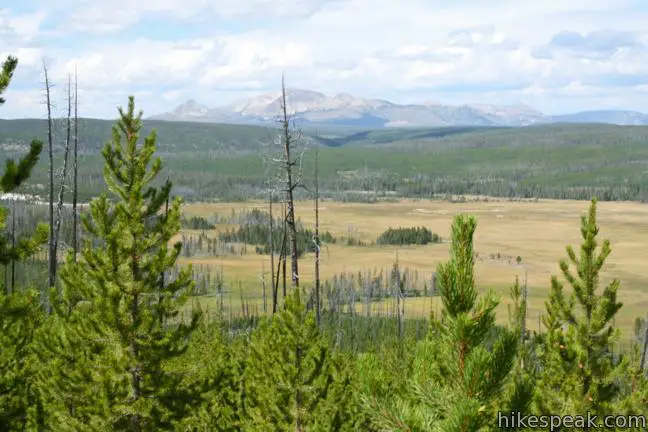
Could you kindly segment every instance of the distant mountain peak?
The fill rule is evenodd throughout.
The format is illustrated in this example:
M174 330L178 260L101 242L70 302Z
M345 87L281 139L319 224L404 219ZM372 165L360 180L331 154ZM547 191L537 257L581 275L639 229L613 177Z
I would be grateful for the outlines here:
M632 125L648 125L648 115L640 112L628 110L590 110L575 113L555 116L552 117L552 121L556 122L571 123L606 123L629 126Z
M590 111L559 116L548 116L523 103L507 104L496 104L480 103L460 105L447 105L433 100L417 104L396 104L385 100L359 97L345 92L329 95L312 90L289 87L285 89L288 113L301 122L313 124L328 124L353 126L369 128L392 127L478 126L524 126L536 124L562 122L605 123L628 125L648 124L648 115L633 111L608 110ZM247 124L263 124L274 123L281 112L281 91L273 91L217 108L210 108L191 99L178 106L171 112L151 117L160 120L176 120Z
M192 99L190 99L185 102L174 109L172 113L179 116L183 116L198 117L203 116L210 110L207 106L200 104Z

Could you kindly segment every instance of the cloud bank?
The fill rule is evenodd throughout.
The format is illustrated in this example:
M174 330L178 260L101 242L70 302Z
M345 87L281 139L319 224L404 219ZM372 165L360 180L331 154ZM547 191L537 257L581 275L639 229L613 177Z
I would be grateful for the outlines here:
M0 118L42 117L41 66L45 58L61 101L68 74L78 69L81 109L84 116L114 119L117 109L131 93L148 115L165 111L190 98L213 107L278 88L283 71L290 86L334 93L345 92L367 97L379 97L403 104L433 100L445 103L525 103L549 114L590 109L632 109L648 112L648 10L643 0L497 1L458 0L452 3L435 0L223 0L216 2L205 0L124 0L117 9L111 0L61 0L44 7L42 1L12 1L0 11L0 55L16 54L21 62Z

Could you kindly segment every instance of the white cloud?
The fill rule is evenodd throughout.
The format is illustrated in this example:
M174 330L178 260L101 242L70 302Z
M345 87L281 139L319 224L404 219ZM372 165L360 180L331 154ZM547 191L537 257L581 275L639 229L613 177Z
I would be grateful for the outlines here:
M74 7L70 7L71 13L69 21L60 27L71 27L76 30L92 33L112 33L136 23L145 16L155 15L180 20L186 20L198 18L206 15L216 18L232 19L237 18L262 18L266 19L270 17L289 18L298 18L307 16L321 9L346 0L220 0L216 2L208 0L125 0L120 2L117 8L112 0L81 0Z
M145 109L153 115L189 97L212 106L278 86L282 71L286 73L289 85L334 92L343 91L366 96L391 98L395 101L437 99L452 102L512 100L538 103L538 108L552 107L551 99L571 97L587 109L593 105L583 102L588 95L597 100L621 101L607 90L613 87L628 97L629 104L648 111L648 100L642 103L625 90L642 86L642 76L648 77L648 34L644 27L648 13L632 10L634 0L505 0L494 2L459 0L454 3L438 0L273 0L185 0L125 0L117 7L109 0L67 1L66 5L25 15L0 12L0 54L18 53L22 68L15 81L21 90L27 86L38 87L36 71L44 54L52 58L50 68L54 80L61 83L76 66L87 101L85 107L92 116L114 111L114 104L139 91ZM148 33L153 19L172 30L176 23L208 22L213 19L215 27L199 37L166 38L162 32ZM229 33L218 29L219 22L228 24ZM30 96L17 94L26 106ZM52 33L52 23L58 23L59 34ZM124 41L125 34L137 36L131 41ZM2 114L14 111L8 103ZM63 11L74 13L64 20ZM34 105L34 115L38 115L39 107Z

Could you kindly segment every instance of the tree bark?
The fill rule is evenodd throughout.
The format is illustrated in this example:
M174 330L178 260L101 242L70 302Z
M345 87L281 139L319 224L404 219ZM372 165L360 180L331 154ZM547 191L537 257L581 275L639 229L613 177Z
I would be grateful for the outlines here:
M282 76L282 94L281 99L282 117L283 142L285 162L286 178L286 203L287 207L286 222L288 230L288 235L290 243L291 269L291 278L293 287L299 287L298 261L297 248L297 240L294 205L293 192L296 185L293 180L293 167L295 164L291 157L291 152L293 145L293 138L290 127L286 101L286 90L284 80Z
M16 199L14 196L12 203L12 249L15 250L16 242L16 234L15 230L16 218L16 212L15 207ZM7 290L9 294L15 291L15 269L16 259L11 260L11 288Z
M46 102L47 107L48 139L49 173L49 254L48 288L54 287L55 281L56 257L54 247L54 177L53 154L52 118L51 113L51 108L50 85L47 67L43 61L43 69L45 82ZM48 306L49 311L49 300L47 300Z
M78 194L78 78L75 66L75 100L74 104L75 108L74 117L74 135L73 158L73 196L72 200L73 218L73 234L72 244L74 255L74 261L76 262L78 250L78 216L77 212Z
M648 316L645 320L645 327L644 340L641 359L639 369L640 367L640 372L642 373L645 367L646 357L648 349Z
M315 247L315 291L316 315L317 325L320 326L321 322L320 297L320 249L319 226L319 193L318 170L318 150L316 146L315 153L315 235L314 239Z
M287 292L286 264L287 260L288 238L287 223L286 218L286 205L285 201L282 209L283 229L283 241L281 257L282 272L283 282L283 298L285 299Z
M64 192L66 184L67 166L70 145L71 137L71 107L72 103L71 92L71 79L69 76L68 83L68 105L66 131L66 140L60 186L56 213L55 228L53 244L53 253L54 257L57 257L60 230L62 219L62 212L64 201ZM52 271L55 280L57 268L56 258L54 264Z
M270 191L269 198L269 213L270 219L269 223L270 237L269 241L270 247L271 272L272 296L272 309L273 315L277 310L277 291L276 293L277 285L275 284L274 271L274 242L273 237L274 233L273 220L273 196L272 191Z

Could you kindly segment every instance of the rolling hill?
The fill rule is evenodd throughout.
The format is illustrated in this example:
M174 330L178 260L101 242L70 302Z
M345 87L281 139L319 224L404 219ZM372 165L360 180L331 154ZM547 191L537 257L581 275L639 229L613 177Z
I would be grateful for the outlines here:
M442 194L478 194L509 197L589 198L594 194L603 200L642 200L648 198L648 177L645 173L648 162L648 127L561 123L522 127L484 127L462 126L431 128L395 128L363 129L345 126L304 127L304 135L310 148L318 142L322 145L319 153L321 190L324 195L346 200L366 199L377 194L420 197ZM268 143L277 130L267 127L245 125L152 121L146 120L144 134L154 128L158 131L159 152L165 166L163 176L172 178L175 192L189 199L245 199L266 197L269 179L275 177L276 168L267 163L270 150ZM79 129L80 155L79 164L80 192L83 200L93 197L104 188L100 148L111 137L112 120L81 119ZM25 152L32 138L46 138L46 121L27 118L23 120L0 120L0 165L9 157L16 157ZM35 170L29 186L20 192L43 195L48 177L48 161L44 155ZM61 166L63 129L60 124L55 127L55 164ZM303 166L305 182L312 182L314 152L306 151Z

